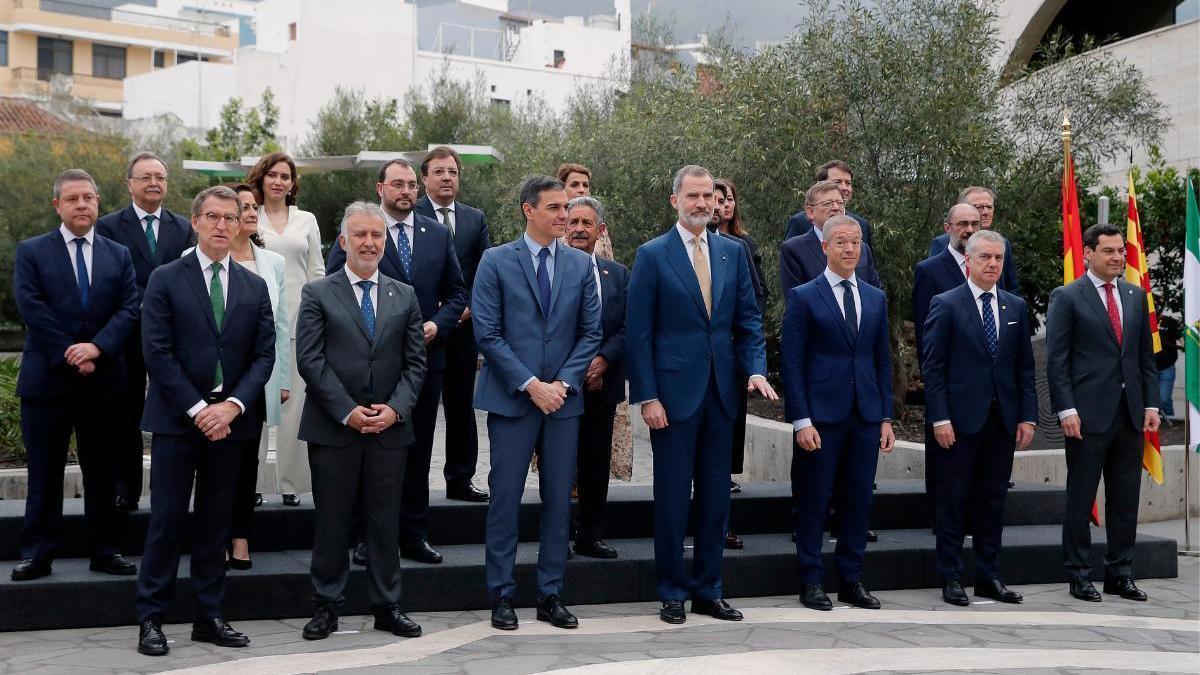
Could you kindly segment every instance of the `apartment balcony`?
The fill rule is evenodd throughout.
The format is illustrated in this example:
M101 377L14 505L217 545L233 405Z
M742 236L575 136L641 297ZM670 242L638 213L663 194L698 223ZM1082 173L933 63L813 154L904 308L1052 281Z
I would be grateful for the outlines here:
M31 67L16 67L9 69L10 78L8 83L0 82L0 89L8 88L8 93L21 94L47 94L56 89L93 103L99 108L109 110L119 110L123 101L123 80L104 78L81 74L63 74Z
M216 37L232 37L232 31L225 25L121 9L111 9L62 0L11 0L15 9L24 9L98 20L175 32Z

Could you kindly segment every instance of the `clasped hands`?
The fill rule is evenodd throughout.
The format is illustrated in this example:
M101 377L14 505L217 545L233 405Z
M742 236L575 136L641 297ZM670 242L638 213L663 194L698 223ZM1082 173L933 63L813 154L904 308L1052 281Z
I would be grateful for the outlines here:
M536 379L528 384L525 391L535 405L545 414L552 414L560 409L565 402L568 389L560 382L546 382Z
M608 361L603 355L597 355L590 363L584 377L584 386L587 391L598 391L604 386L604 375L610 365Z
M95 365L94 360L99 357L101 353L98 347L93 343L77 343L68 347L64 354L64 358L69 365L76 368L77 372L81 375L89 375L95 371Z
M399 414L389 406L385 404L373 404L369 406L356 406L351 412L346 422L349 427L363 434L376 434L381 433L395 424L399 419Z
M205 436L210 441L218 441L227 437L231 433L230 425L235 418L241 413L241 409L237 404L230 401L221 402L207 405L196 414L193 419L194 424Z

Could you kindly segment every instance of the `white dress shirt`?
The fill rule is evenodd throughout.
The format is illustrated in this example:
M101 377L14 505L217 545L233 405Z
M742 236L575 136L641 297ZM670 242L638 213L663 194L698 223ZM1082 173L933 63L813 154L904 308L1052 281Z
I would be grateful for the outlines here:
M993 293L990 302L990 310L992 314L996 328L996 336L998 344L1000 337L1000 326L998 296L998 291L995 286L987 292ZM983 318L983 305L979 295L986 291L974 283L974 281L968 278L967 283L968 287L972 294L974 306L982 322ZM942 426L952 421L948 419L934 421L931 426L934 428ZM951 248L951 252L957 252Z
M603 310L603 303L601 279L596 256L594 252L591 255L591 263L596 289L596 294L601 306L601 313Z
M388 213L384 211L386 225L389 236L394 246L399 250L398 241L400 227L403 227L409 244L410 254L415 252L414 225L414 218L413 211L409 211L407 217L401 221L396 220Z
M213 262L221 262L220 279L223 297L222 301L226 308L228 304L229 280L229 267L232 262L231 256L227 253L221 261L214 261L207 257L197 246L194 250L201 268L205 289L210 291L213 272L211 268ZM202 399L188 409L187 414L192 418L209 404ZM243 414L246 406L238 399L230 396L227 400L236 404ZM218 385L211 391L220 393L223 389L222 385Z
M814 222L812 228L815 233L815 235L819 242L824 242L823 231L823 227L817 226Z
M78 237L67 228L64 224L60 224L59 232L63 237L65 241L70 259L72 272L78 283L77 272L77 265L76 256L77 248L74 240ZM83 237L86 241L82 247L84 262L89 283L90 284L92 280L92 266L94 239L94 228L89 228L87 232Z
M965 278L969 277L967 266L967 260L964 254L960 253L953 245L948 245L947 249L949 250L951 255L954 259Z
M676 230L683 241L687 258L694 268L695 239L696 235L682 225L678 221L676 224ZM709 274L710 279L712 279L712 259L711 244L707 227L701 231L699 236L704 245L704 253L710 267Z
M365 279L360 277L353 272L348 265L344 265L343 269L351 284L351 287L355 295L357 304L361 307L363 296L363 290L358 284L362 281L369 281L373 282L370 292L370 297L373 310L377 316L379 284L379 274L377 268L369 279Z
M160 228L162 210L161 206L153 212L148 212L140 208L136 203L132 203L134 210L139 222L139 226L144 234L145 228L145 217L148 215L153 215L154 219L151 226L155 236L155 240L158 241Z
M844 280L851 281L851 288L856 309L856 324L861 327L862 306L858 283L859 283L854 272L847 280L835 273L827 266L823 273L830 286L842 316L845 320L845 304L844 300L845 288L840 284ZM793 430L796 432L813 425L810 417L797 420L793 420ZM813 228L819 232L819 228Z
M433 209L436 221L442 222L442 215L439 210L443 208L450 209L445 215L446 219L444 223L450 230L453 236L456 232L456 210L455 208L456 202L452 200L449 204L444 205L440 204L430 196L429 200Z

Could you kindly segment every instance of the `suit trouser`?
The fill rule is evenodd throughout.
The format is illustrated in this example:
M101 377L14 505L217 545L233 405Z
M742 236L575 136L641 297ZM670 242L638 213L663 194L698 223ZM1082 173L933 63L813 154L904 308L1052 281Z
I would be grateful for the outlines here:
M259 480L260 459L264 454L263 447L269 436L268 427L265 423L261 428L260 438L252 444L248 443L246 448L240 454L237 481L230 527L230 538L248 539L252 531L255 507L255 497Z
M222 617L221 604L225 590L225 554L229 538L229 530L237 484L237 472L243 454L253 452L257 439L209 441L196 431L185 435L154 434L152 445L151 489L151 511L138 583L136 607L139 620L164 619L173 597L180 556L188 523L188 508L194 482L195 496L193 510L190 579L196 602L196 619Z
M955 431L956 441L948 450L936 444L927 447L937 468L937 506L935 526L937 543L936 568L944 580L959 579L963 569L962 550L968 518L972 524L976 582L1001 579L998 565L1004 521L1004 509L1015 450L1015 434L1005 428L998 406L993 403L985 424L978 432L970 434Z
M1131 576L1139 503L1143 441L1142 431L1134 426L1127 413L1126 398L1122 395L1115 418L1108 430L1095 434L1084 432L1082 440L1066 438L1067 498L1062 537L1065 566L1071 576L1088 577L1091 570L1089 559L1091 550L1090 521L1091 508L1102 476L1105 484L1105 525L1107 537L1107 550L1104 559L1106 577Z
M806 451L793 444L793 458L791 470L796 519L796 545L800 580L804 583L823 583L824 576L821 553L824 527L835 480L842 468L845 487L834 558L839 579L843 583L858 582L861 576L880 440L880 424L864 421L856 408L847 419L837 423L816 423L815 427L821 439L821 447L813 452Z
M63 490L65 463L70 435L74 429L77 440L77 453L84 485L85 522L89 541L89 555L94 560L102 560L116 553L122 514L115 512L113 506L115 471L114 453L110 451L108 432L116 406L107 405L101 396L77 395L59 399L21 398L21 431L27 455L28 486L21 538L21 558L50 563L55 558L62 532Z
M399 522L399 541L402 546L415 545L428 539L425 524L429 503L429 476L439 400L442 393L442 371L433 371L426 374L412 413L415 442L408 450L401 499Z
M312 491L311 473L308 461L309 455L305 442L298 438L299 428L305 401L305 385L297 370L296 351L296 342L293 337L291 345L290 381L292 385L288 402L282 403L280 424L277 430L276 441L276 468L280 494L300 494Z
M743 472L744 467L745 442L747 421L749 393L744 385L749 377L739 373L738 381L742 386L737 386L738 396L738 406L734 420L731 449L731 474L739 474Z
M144 468L144 443L141 427L146 391L146 374L140 342L140 320L134 324L132 336L125 345L124 352L127 375L128 389L122 396L119 409L115 411L116 427L113 443L115 447L115 494L126 498L135 503L141 498Z
M537 567L538 600L562 593L564 570L568 552L570 497L576 462L580 417L554 418L535 410L521 417L509 417L493 413L488 414L487 423L491 449L491 468L488 479L491 498L488 509L485 539L486 580L489 599L493 604L501 597L512 597L515 587L513 575L519 532L519 512L526 479L535 446L541 448L539 471L539 492L542 504Z
M445 351L446 361L441 398L446 422L446 459L444 467L444 477L448 488L462 487L471 482L475 474L478 457L478 433L473 402L478 353L471 321L467 320L460 325L447 337Z
M578 442L577 476L579 516L576 542L594 542L602 539L603 519L606 506L611 468L611 451L616 405L606 403L599 393L585 393L584 413L580 419Z
M382 448L374 438L363 438L343 448L309 444L308 450L313 480L314 522L314 540L310 576L313 587L313 608L340 606L349 573L347 549L351 543L352 522L358 505L362 504L367 555L368 593L370 605L375 609L400 603L401 586L397 532L401 495L397 487L403 485L408 448Z
M729 483L733 419L722 404L715 380L711 378L699 409L691 417L682 420L668 419L668 427L650 432L653 452L655 559L658 594L661 600L716 599L722 598L721 567L730 500ZM694 509L695 531L692 567L690 574L684 568L683 547L690 514Z
M937 511L937 493L938 465L933 450L940 448L933 434L931 423L927 420L924 427L925 467L924 478L928 512L931 519L936 523Z

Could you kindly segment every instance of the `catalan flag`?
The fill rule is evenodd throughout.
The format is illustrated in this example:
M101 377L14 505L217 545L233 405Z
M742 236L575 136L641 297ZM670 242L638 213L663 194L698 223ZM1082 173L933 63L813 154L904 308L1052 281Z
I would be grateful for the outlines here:
M1129 176L1126 241L1126 263L1125 276L1126 280L1144 289L1147 295L1149 318L1154 353L1161 351L1161 342L1153 297L1151 293L1150 277L1145 252L1143 235L1138 213L1134 181L1131 171ZM1151 432L1147 431L1145 435L1143 454L1143 466L1157 484L1163 484L1163 465L1158 431Z

